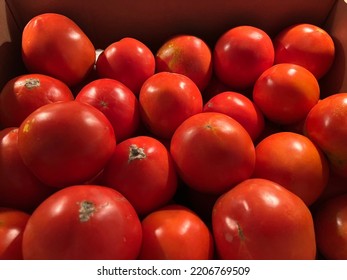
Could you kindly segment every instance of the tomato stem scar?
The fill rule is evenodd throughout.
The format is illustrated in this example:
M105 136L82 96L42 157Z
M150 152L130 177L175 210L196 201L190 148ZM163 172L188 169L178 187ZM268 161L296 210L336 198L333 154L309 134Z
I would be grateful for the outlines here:
M86 222L89 220L96 210L94 203L89 201L82 201L82 202L78 204L80 205L79 212L79 218L80 222Z
M133 144L129 146L129 153L128 162L130 162L137 159L141 159L139 160L146 158L146 155L143 148L139 148L137 145Z

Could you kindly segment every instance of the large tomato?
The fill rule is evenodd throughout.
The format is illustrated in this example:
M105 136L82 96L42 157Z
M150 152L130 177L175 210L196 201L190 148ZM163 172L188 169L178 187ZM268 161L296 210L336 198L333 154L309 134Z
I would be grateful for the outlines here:
M73 100L74 96L68 86L59 80L46 75L36 74L26 74L14 78L7 82L3 88L0 95L0 120L2 125L6 127L19 127L26 117L36 109L46 104L56 102Z
M221 259L266 259L270 260L277 259L315 259L316 255L316 247L314 227L312 216L310 211L300 198L283 187L269 180L256 178L243 181L218 199L214 207L212 214L212 221L216 247L218 255Z
M326 186L329 178L329 164L322 151L308 138L300 134L289 132L281 132L270 135L256 145L256 160L255 169L253 175L255 177L271 180L281 185L294 193L298 196L308 205L310 205L317 200L322 193Z
M233 118L241 124L246 130L254 141L259 137L263 130L265 125L263 115L258 106L247 97L240 93L230 91L226 91L218 94L211 98L204 106L203 111L206 112L218 112L223 113Z
M293 124L304 120L312 107L319 101L320 95L320 88L317 80L313 74L305 68L298 65L287 63L281 63L273 66L263 72L256 82L253 89L253 100L258 106L266 117L273 122L280 124Z
M333 170L342 176L347 178L347 129L346 131L347 123L347 93L338 93L325 98L313 107L306 119L305 124L305 134L323 150L328 158Z
M79 92L76 97L76 101L87 103L95 107L105 114L112 125L118 142L130 137L137 131L140 121L139 104L138 100L131 90L123 84L118 81L113 79L104 78L102 79L98 79L91 82L84 86Z
M19 128L18 135L18 146L20 154L24 162L33 173L44 183L51 186L62 187L73 184L81 184L97 175L102 169L112 154L116 144L114 132L111 124L102 112L90 105L76 101L69 101L65 102L53 103L41 107L28 116Z
M0 207L0 260L19 260L23 259L22 250L22 244L23 232L28 220L30 215L24 212L8 208L4 208Z
M155 73L155 59L154 55L151 51L145 44L134 38L127 37L109 45L98 57L96 64L96 71L100 78L110 78L118 80L128 87L135 95L138 95L141 87L145 80L146 80Z
M319 251L325 258L332 259L340 259L347 260L347 194L342 194L331 198L321 203L314 213L314 219L318 252Z
M200 38L190 35L178 35L166 41L159 49L156 54L156 71L160 72L164 71L177 73L185 75L195 82L201 91L206 87L210 80L212 75L212 55L209 46Z
M282 63L291 63L301 65L310 71L318 79L325 75L330 68L334 60L335 54L335 49L334 42L330 35L324 30L318 26L306 23L296 24L288 27L283 30L274 38L275 58L275 64Z
M189 259L194 260L205 260L213 258L213 239L209 229L201 219L194 212L187 208L177 204L167 206L151 213L143 219L142 224L143 238L142 247L139 255L139 259L148 259L185 260Z
M200 90L192 80L186 76L181 74L169 72L159 72L146 80L141 89L139 97L140 106L142 118L144 123L152 133L161 138L170 139L176 129L184 120L193 115L201 112L203 108L203 102Z
M0 132L0 206L9 208L18 209L29 212L33 210L46 198L53 192L53 189L45 185L37 179L23 162L18 150L18 128L6 128Z
M130 202L134 207L138 214L142 216L168 203L173 197L176 191L177 185L177 180L175 168L170 154L164 145L154 138L146 136L137 136L139 137L130 138L118 144L111 158L105 167L103 174L104 184L117 190L123 194Z
M234 119L224 114L215 112L204 112L190 117L179 126L172 137L171 142L170 151L177 167L178 172L185 183L190 187L202 192L218 194L225 192L234 185L250 177L253 172L255 161L255 149L251 138L245 129Z
M142 237L141 223L132 205L118 192L110 188L93 185L79 185L67 187L58 191L43 202L33 213L28 222L23 235L23 259L136 259L139 253Z
M45 74L56 78L64 82L70 86L75 85L83 81L92 69L95 62L95 49L91 41L76 23L67 17L60 14L52 13L44 13L36 16L29 21L25 27L22 34L22 55L24 63L30 72Z
M245 89L252 87L257 78L267 69L273 65L274 61L274 48L271 38L261 29L251 26L237 26L224 33L217 41L213 51L213 65L216 76L224 83L229 86L234 90Z

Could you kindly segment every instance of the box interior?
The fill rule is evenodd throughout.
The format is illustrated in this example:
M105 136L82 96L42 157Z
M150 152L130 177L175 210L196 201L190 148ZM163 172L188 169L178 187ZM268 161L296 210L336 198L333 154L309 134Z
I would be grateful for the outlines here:
M125 37L134 37L144 42L155 52L160 45L171 36L182 33L196 35L207 41L212 48L217 38L224 32L230 28L239 25L252 25L261 28L271 36L275 36L281 29L292 24L305 22L315 24L324 28L331 34L335 42L337 51L334 65L330 72L322 80L322 96L327 95L333 92L347 91L347 78L345 72L346 64L345 55L347 51L347 34L345 30L347 18L347 0L319 0L293 0L289 1L265 0L248 1L242 0L217 0L213 1L205 0L173 0L159 1L155 0L137 1L103 0L94 1L90 0L79 1L63 0L42 0L38 1L0 0L0 89L11 78L25 71L21 58L20 48L21 42L21 33L26 23L36 15L47 12L55 12L64 14L74 20L84 31L92 41L96 48L104 49L111 43Z

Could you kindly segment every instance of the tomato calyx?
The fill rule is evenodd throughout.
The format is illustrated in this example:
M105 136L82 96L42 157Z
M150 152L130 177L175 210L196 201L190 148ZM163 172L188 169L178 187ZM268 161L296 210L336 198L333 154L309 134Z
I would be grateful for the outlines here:
M40 80L37 78L29 78L25 80L25 87L29 90L36 88L40 86Z
M89 221L90 219L93 215L96 210L95 204L94 203L90 201L85 200L79 203L80 208L79 209L79 221L83 223Z
M144 148L139 147L135 144L133 144L129 146L129 152L128 163L132 162L134 160L140 160L146 158L146 154L144 150Z

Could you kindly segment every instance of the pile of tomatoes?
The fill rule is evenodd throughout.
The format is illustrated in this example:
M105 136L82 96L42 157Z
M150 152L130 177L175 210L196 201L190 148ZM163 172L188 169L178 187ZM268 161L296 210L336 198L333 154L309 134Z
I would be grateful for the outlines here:
M50 13L36 16L24 28L22 36L22 58L28 72L7 82L0 94L0 229L0 259L314 259L318 258L347 259L347 93L332 93L327 97L321 98L319 80L331 69L335 56L334 41L326 31L312 24L298 24L288 27L273 38L255 26L236 26L222 34L213 46L193 35L176 35L164 42L158 50L152 50L137 39L128 37L112 43L103 50L96 50L92 42L76 23L63 15Z

